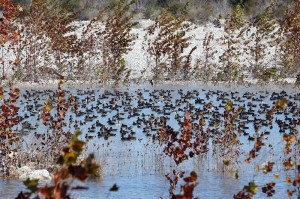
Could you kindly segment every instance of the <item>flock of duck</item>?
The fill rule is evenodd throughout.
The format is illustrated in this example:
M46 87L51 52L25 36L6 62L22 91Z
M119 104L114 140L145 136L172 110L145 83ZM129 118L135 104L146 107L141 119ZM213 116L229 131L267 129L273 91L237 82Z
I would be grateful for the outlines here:
M233 107L241 107L242 109L239 116L236 128L239 134L246 137L249 140L253 140L257 137L266 136L271 133L294 133L299 130L300 122L300 93L288 93L284 91L278 92L259 91L231 92L216 90L197 89L192 90L184 89L155 89L155 86L148 89L137 89L133 91L129 91L93 89L67 89L66 96L72 95L77 102L78 109L76 113L69 111L66 115L64 128L73 130L80 127L85 133L85 139L105 138L106 140L114 137L123 141L136 139L140 140L144 137L148 137L155 138L160 128L172 128L177 133L180 129L181 124L184 120L184 114L188 112L193 123L193 128L196 129L201 125L206 127L208 131L213 131L217 124L222 124L226 102L229 100L233 103ZM19 111L20 127L23 132L32 132L37 136L44 132L46 127L41 128L43 122L40 118L44 100L49 100L55 108L55 103L57 96L57 91L53 90L41 90L29 89L27 90L22 90L21 97L19 101L21 108ZM274 117L269 114L276 101L284 98L288 100L287 108L284 110L276 110ZM50 121L56 117L55 109L51 113Z

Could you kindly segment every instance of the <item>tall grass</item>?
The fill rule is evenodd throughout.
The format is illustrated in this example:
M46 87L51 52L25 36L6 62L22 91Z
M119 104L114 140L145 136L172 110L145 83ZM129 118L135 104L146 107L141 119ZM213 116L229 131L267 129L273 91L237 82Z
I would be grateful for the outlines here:
M250 20L246 15L242 5L237 5L225 19L225 23L223 28L224 37L219 41L215 39L214 35L206 36L202 46L193 45L196 36L190 34L194 27L193 23L188 23L190 4L177 3L161 10L160 14L155 18L155 25L148 28L148 33L143 39L144 54L148 59L148 65L152 70L154 79L187 80L222 81L240 83L247 77L258 79L265 82L291 77L296 78L297 74L292 73L299 70L298 61L299 9L295 4L286 10L285 18L279 23L273 18L275 11L275 6L269 7L258 17ZM139 24L134 19L136 2L123 0L109 3L107 8L99 10L98 16L92 20L86 23L76 21L75 13L62 9L55 4L39 0L33 0L30 9L19 11L17 16L11 19L11 23L18 24L13 32L18 35L8 42L2 42L2 70L3 76L9 76L19 81L36 81L54 79L64 75L66 80L94 81L100 83L104 83L112 81L116 84L131 80L131 68L125 60L125 56L130 52L138 35L134 35L132 31ZM196 49L203 49L204 58L197 57L195 62ZM217 47L210 45L216 43Z

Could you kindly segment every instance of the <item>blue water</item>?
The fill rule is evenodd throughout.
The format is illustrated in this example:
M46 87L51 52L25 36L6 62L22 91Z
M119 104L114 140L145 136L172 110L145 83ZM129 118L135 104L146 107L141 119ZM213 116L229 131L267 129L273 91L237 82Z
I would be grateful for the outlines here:
M88 142L85 154L94 153L97 161L102 166L102 178L88 180L87 184L90 190L72 192L73 198L130 198L135 199L142 198L168 198L169 182L165 179L166 174L177 168L188 173L194 169L199 175L199 184L195 189L195 196L216 199L231 198L252 180L261 187L266 183L274 181L276 184L275 188L276 192L273 198L287 198L286 190L291 187L285 181L285 176L294 176L294 171L285 171L279 161L283 161L283 141L277 125L275 119L284 120L285 116L281 113L274 117L273 130L263 126L259 131L272 131L265 141L265 146L272 145L272 147L264 147L259 153L258 157L249 164L244 163L249 151L253 148L254 142L248 140L246 136L239 137L242 143L238 160L241 164L233 170L238 170L239 178L235 179L232 171L222 172L224 165L220 165L220 161L210 157L211 153L206 157L196 157L185 162L177 167L173 160L163 153L163 148L157 141L153 141L151 137L146 137L140 128L134 126L132 131L136 132L137 139L129 141L120 141L120 134L105 140L96 136ZM258 105L262 103L272 106L273 102L270 98L271 93L285 91L290 95L296 95L297 89L288 86L284 87L259 86L245 87L234 87L194 84L166 84L153 86L149 85L133 85L119 89L122 93L127 92L132 98L131 107L137 107L138 101L137 94L142 92L142 98L149 102L151 92L161 90L171 90L170 99L174 105L176 99L180 99L179 88L184 93L195 90L199 91L199 97L207 103L211 101L216 108L222 102L217 100L217 95L206 96L208 91L239 92L234 95L241 96L248 91L254 93L254 97L264 96L263 102L248 100L244 102L236 102L236 106L242 106L250 101ZM82 86L79 98L84 100L87 96L94 97L84 91L95 91L95 101L88 102L86 107L105 105L113 98L109 94L107 99L102 99L100 105L95 103L106 90L114 94L114 89ZM24 186L17 180L0 180L0 198L14 198ZM278 162L271 173L265 174L255 171L255 166L268 161ZM118 110L109 111L107 116L96 118L106 125L109 118L118 113L124 113L124 118L129 116L122 105ZM33 126L36 122L38 127L35 131L42 133L48 129L37 121L38 113L28 119ZM120 130L122 123L130 126L137 118L130 118L118 122L113 128ZM169 117L168 125L172 126L175 130L179 130L179 126L174 118L176 113L172 112ZM140 114L145 113L147 120L153 114L158 117L163 116L148 108L139 111ZM155 104L162 109L169 98L160 96ZM86 123L80 127L84 133L82 138L95 121ZM108 190L115 182L120 187L118 192L109 192ZM69 94L78 95L78 89L64 87ZM254 198L267 198L260 189ZM48 95L42 95L38 101L41 105L45 99L50 99ZM249 124L249 135L255 135L253 125ZM180 181L175 192L179 194L179 187L184 182ZM187 103L183 103L179 108L186 110ZM276 180L273 176L274 173L279 173L280 177ZM28 136L27 143L33 140L32 134ZM68 111L67 118L75 115ZM24 117L25 111L20 110L20 115ZM266 118L264 113L256 118ZM124 98L120 98L117 102L118 106ZM203 108L203 105L195 105L196 108ZM77 120L83 120L85 116L80 116ZM194 104L194 99L190 99L189 103ZM23 98L22 106L27 103ZM300 107L300 101L294 101ZM27 101L28 104L33 104L33 101ZM27 93L22 88L22 94ZM179 113L183 117L183 112ZM71 131L75 130L72 126ZM84 111L84 108L78 109ZM34 99L33 95L30 99ZM300 130L298 125L297 130Z

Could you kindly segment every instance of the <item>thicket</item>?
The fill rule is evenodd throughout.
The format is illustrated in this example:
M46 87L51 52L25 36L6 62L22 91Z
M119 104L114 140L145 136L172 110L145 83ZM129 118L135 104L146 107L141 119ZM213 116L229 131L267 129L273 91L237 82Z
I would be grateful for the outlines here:
M18 44L15 48L15 52L16 60L18 60L18 64L14 73L14 78L21 81L32 80L37 82L42 77L46 77L47 74L53 74L47 78L56 78L66 73L67 68L71 65L67 58L75 55L74 43L76 39L75 35L66 35L75 29L71 24L74 19L74 14L62 9L58 6L56 1L50 1L32 0L30 8L22 11L16 21L19 25L18 30L19 33ZM53 69L54 65L57 69Z
M298 75L298 82L300 82L299 76L300 72L300 3L299 0L295 7L290 7L285 11L283 19L281 23L280 22L280 27L279 31L283 37L279 45L280 50L278 56L280 57L281 65L283 69L281 71L281 76L285 77L296 72L296 75Z
M191 56L196 49L195 45L188 51L187 55L183 55L184 51L187 51L190 45L191 45L190 41L192 37L186 35L189 30L191 30L192 26L191 24L185 21L187 12L186 7L182 10L177 18L172 12L172 7L167 9L156 19L154 24L148 28L147 33L145 36L146 45L145 49L149 54L148 60L149 66L154 74L153 80L167 79L171 77L173 79L189 79L191 67Z
M230 14L226 17L223 26L218 19L214 24L224 29L224 34L221 40L216 40L213 34L207 34L201 46L192 46L195 36L190 34L194 27L192 23L188 22L190 5L177 2L171 5L160 2L162 8L160 13L155 19L154 24L146 28L147 33L144 38L143 47L149 66L146 70L151 68L153 77L147 77L156 80L179 80L222 81L240 83L246 78L254 78L266 82L291 77L296 78L299 70L299 9L297 3L291 4L286 10L283 19L278 22L274 17L276 10L276 4L269 5L260 15L253 19L249 19L245 13L246 3L236 5ZM2 31L5 36L5 29L11 29L10 34L13 39L1 41L1 54L2 76L11 78L21 81L29 81L52 80L63 75L68 80L94 81L104 83L112 81L116 84L130 80L131 76L130 66L126 62L125 57L131 50L138 35L132 34L133 28L140 26L134 19L137 1L129 1L123 0L106 2L107 7L98 10L98 16L89 22L76 22L76 14L65 8L59 1L50 1L32 0L30 8L24 9L19 6L16 15L8 16L4 10L5 22L9 20L10 25L3 23ZM201 56L194 58L199 49L203 51ZM5 6L10 1L2 1L7 3L2 6L5 11ZM216 48L213 44L217 44L221 48ZM73 2L66 1L63 5ZM11 63L15 67L8 67Z
M18 40L18 34L17 27L13 22L17 14L18 6L8 1L2 0L0 2L0 3L2 10L2 15L0 21L0 41L1 49L0 60L2 72L1 76L1 85L4 79L6 79L7 71L5 70L6 66L12 64L13 62L15 66L18 62L5 56L9 48L10 49Z
M103 36L103 49L102 47L103 59L104 75L114 80L118 83L122 80L125 81L129 81L130 71L127 67L125 62L124 55L128 53L131 50L130 47L134 41L135 35L131 33L132 28L138 23L136 22L132 22L133 14L130 10L130 8L134 1L120 0L119 2L111 7L112 12L108 14L107 19L105 22L105 30L101 33Z
M272 1L266 0L209 0L211 1L203 0L136 0L133 7L136 12L147 18L150 17L153 19L159 15L159 11L167 7L177 4L177 6L182 7L187 3L190 3L189 11L190 10L188 18L194 22L197 22L203 24L219 17L219 13L225 17L226 14L230 13L235 6L239 4L245 9L247 16L250 18L254 17L260 14ZM116 4L117 0L65 0L61 2L69 2L67 3L61 3L60 6L73 11L78 12L78 18L86 20L97 16L99 8L104 7L111 5ZM275 0L276 8L276 16L281 17L282 15L281 11L284 10L287 5L293 2L293 0ZM15 3L19 3L23 5L27 5L27 8L30 4L30 0L14 0Z
M256 20L250 25L256 29L254 31L248 30L250 43L247 53L248 51L250 55L250 72L253 76L255 78L261 79L265 81L269 81L270 79L274 79L277 71L276 67L273 67L269 62L271 55L269 48L275 46L276 38L278 38L277 33L278 28L276 28L276 23L274 18L272 18L272 10L274 5L270 5L272 6L267 7L258 19Z
M197 58L196 65L193 69L193 73L192 77L197 80L202 81L206 83L210 81L215 81L216 79L214 71L216 71L218 66L217 67L217 63L215 60L216 55L218 51L214 48L212 43L214 39L214 36L212 32L208 33L207 32L203 41L203 52L201 55L201 57Z
M217 79L224 81L235 82L239 82L243 80L244 74L244 62L240 59L244 54L240 46L244 39L243 37L246 30L245 28L247 25L243 10L239 4L234 9L231 15L226 19L225 23L224 32L224 36L222 39L222 43L225 47L224 51L220 57L219 56L222 67L221 70L217 74Z

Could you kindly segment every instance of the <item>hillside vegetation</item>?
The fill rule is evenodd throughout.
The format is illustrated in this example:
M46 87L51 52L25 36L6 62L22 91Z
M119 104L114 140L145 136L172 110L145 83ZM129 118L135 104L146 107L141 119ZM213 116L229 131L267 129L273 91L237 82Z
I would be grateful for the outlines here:
M299 1L286 2L274 1L273 3L265 1L243 1L239 3L232 1L210 1L210 3L199 1L184 2L158 1L153 4L153 12L147 13L147 8L151 1L128 1L124 0L91 2L65 0L57 1L32 0L31 2L21 2L16 13L10 17L10 21L2 24L1 55L2 80L33 81L37 82L56 79L61 76L73 81L94 81L98 83L103 83L113 81L117 84L121 82L152 80L156 81L167 80L192 80L208 82L214 82L223 81L233 83L244 83L246 79L255 79L260 82L279 81L292 78L299 83L299 70L300 6ZM213 21L204 25L195 24L199 18L192 17L193 9L202 13L201 9L217 16L211 18L204 14L208 18L200 21ZM98 13L89 21L77 21L84 18L82 14L87 10L91 5ZM7 18L9 8L4 3L2 7L4 18ZM217 6L211 11L204 6ZM249 10L255 9L257 14ZM154 19L141 19L150 17Z
M139 13L138 17L147 18L153 18L159 15L161 10L167 7L172 7L173 11L176 12L187 3L189 3L189 12L188 17L191 21L202 24L206 23L215 19L220 16L224 17L229 14L236 5L240 4L245 11L247 16L250 18L255 17L262 13L263 10L272 3L272 0L136 0L134 3L133 8L135 12ZM66 8L70 10L78 12L78 19L90 19L98 15L100 8L105 8L112 5L116 4L119 0L64 0L60 2L61 6ZM294 0L274 0L276 7L276 11L275 15L278 17L282 17L282 11L290 4L294 2ZM32 0L14 0L14 2L24 5L30 6Z

